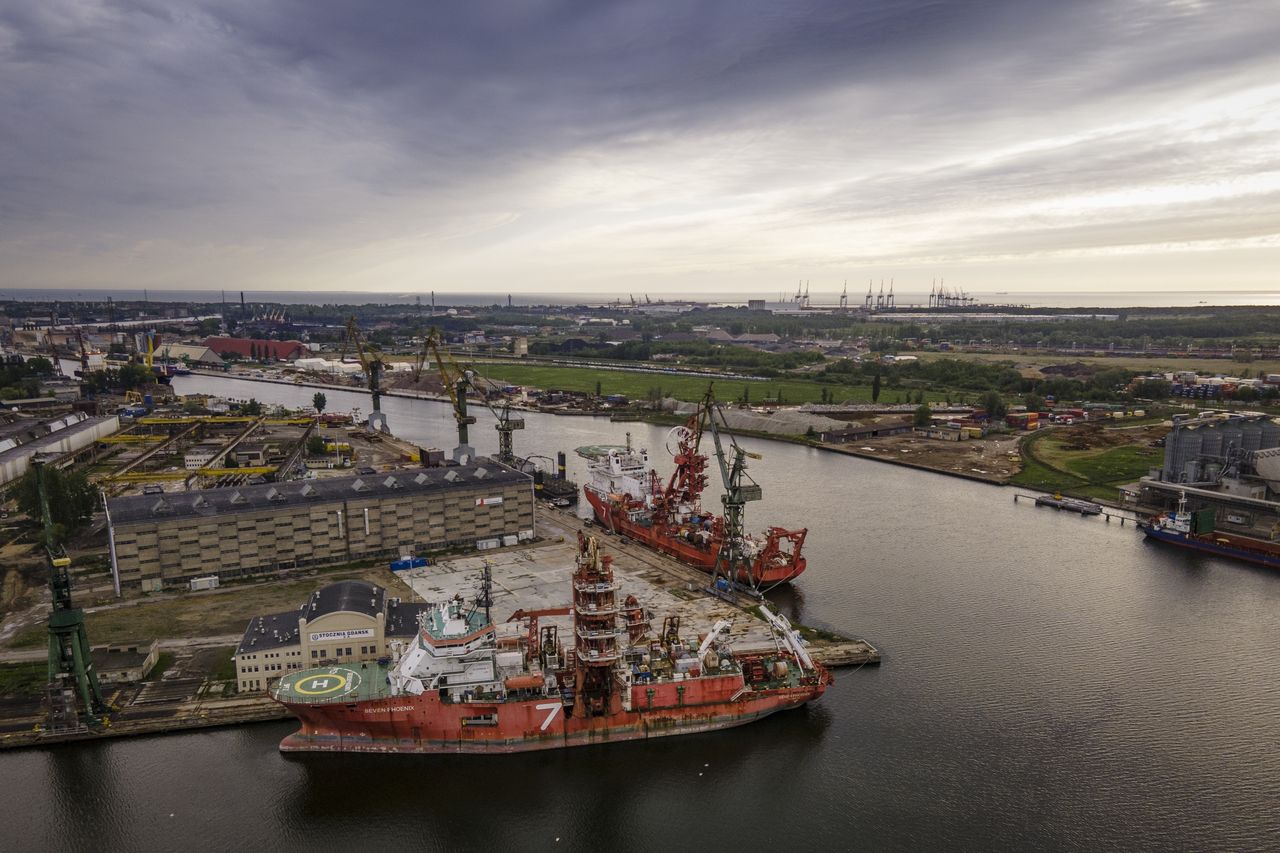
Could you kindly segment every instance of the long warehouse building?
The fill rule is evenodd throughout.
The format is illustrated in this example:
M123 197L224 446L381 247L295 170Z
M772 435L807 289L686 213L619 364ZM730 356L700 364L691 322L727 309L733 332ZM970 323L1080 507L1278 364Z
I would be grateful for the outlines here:
M483 458L466 465L190 491L118 497L107 502L110 551L116 594L147 592L188 584L192 578L216 575L223 579L379 557L421 553L451 547L481 547L486 544L526 540L534 537L534 498L532 477Z

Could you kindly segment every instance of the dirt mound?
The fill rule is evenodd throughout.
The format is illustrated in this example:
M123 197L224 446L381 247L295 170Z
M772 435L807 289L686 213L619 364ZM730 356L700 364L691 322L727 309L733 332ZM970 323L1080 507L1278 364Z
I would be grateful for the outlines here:
M722 409L729 430L744 430L782 435L803 435L811 428L815 431L823 431L845 429L858 424L801 411L797 408L783 408L770 413L726 407ZM663 408L680 415L689 415L696 411L697 404L678 401L669 398L663 402Z
M1074 362L1062 364L1048 365L1040 367L1040 373L1047 375L1054 375L1072 378L1089 377L1096 371L1095 367L1082 362Z

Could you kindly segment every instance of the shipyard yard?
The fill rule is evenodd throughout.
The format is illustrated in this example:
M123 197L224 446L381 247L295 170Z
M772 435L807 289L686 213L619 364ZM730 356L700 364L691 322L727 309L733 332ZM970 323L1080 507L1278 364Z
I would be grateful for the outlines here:
M226 670L225 659L239 640L244 625L254 614L294 607L319 585L353 577L381 585L392 595L434 603L460 595L466 600L474 599L483 566L489 565L494 583L493 608L495 622L505 621L514 611L567 606L578 531L597 536L606 552L615 556L614 566L624 594L634 594L659 625L665 616L677 616L690 634L705 632L719 619L732 619L729 641L737 652L773 648L772 635L753 609L758 602L742 595L737 605L706 594L707 576L672 559L608 535L571 514L540 507L538 522L541 540L524 546L436 560L426 567L394 572L384 566L352 571L307 572L298 577L199 592L171 593L158 601L134 601L89 608L86 621L92 636L108 641L144 633L160 637L170 660L163 679L110 693L109 702L116 707L110 727L97 734L85 732L56 736L36 732L43 718L38 700L0 700L0 748L56 741L153 733L283 718L287 713L260 693L235 694L233 671ZM816 659L834 667L880 663L880 653L868 642L802 627ZM8 661L37 660L45 653L14 651L3 656ZM566 627L563 636L571 636L569 617L543 617Z
M588 525L571 513L547 509L539 513L539 530L548 541L535 547L443 560L430 566L396 573L424 601L441 601L456 595L473 598L480 573L486 564L491 568L494 586L493 605L496 622L516 611L567 606L577 547L576 538L579 533L596 536L605 552L613 556L622 596L633 593L658 627L665 616L678 616L684 629L691 634L704 633L719 619L732 619L729 641L735 650L744 651L773 647L772 635L762 620L750 611L759 604L749 596L739 595L735 604L705 593L709 577L670 558ZM810 640L814 658L832 667L880 663L880 653L867 641L841 637L823 632ZM560 621L569 637L570 616L542 617L550 622Z

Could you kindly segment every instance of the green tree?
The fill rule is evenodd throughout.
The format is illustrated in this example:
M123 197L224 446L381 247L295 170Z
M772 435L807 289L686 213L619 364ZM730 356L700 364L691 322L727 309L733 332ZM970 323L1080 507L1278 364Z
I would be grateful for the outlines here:
M309 456L319 456L324 454L325 450L325 442L323 438L317 435L313 435L308 438L306 445L306 451Z
M62 541L78 532L91 518L99 503L99 494L83 473L66 473L46 465L44 471L47 496L55 540ZM16 502L18 509L38 524L42 521L36 470L32 466L10 491L8 497Z
M877 371L874 375L871 388L871 395L873 403L878 401L881 391L881 374Z
M34 375L46 376L53 374L53 367L52 363L49 359L42 356L39 356L28 359L25 364L28 372Z
M932 410L928 404L921 403L914 411L913 420L914 426L918 428L925 428L931 425L932 421Z
M1004 400L998 392L994 390L990 390L983 395L980 401L980 406L988 415L991 420L1002 420L1007 413L1007 407Z
M323 392L317 392L313 395L312 404L317 414L323 413L327 405L327 398Z
M1233 394L1233 399L1241 401L1253 401L1257 400L1259 396L1258 392L1253 386L1247 385L1241 385L1236 388Z
M240 410L243 414L253 416L261 415L263 411L263 407L261 403L254 398L250 398L248 401L240 406Z
M131 362L121 367L118 372L117 379L119 386L125 390L131 390L150 383L155 380L154 374L141 364Z
M1044 409L1046 403L1043 397L1034 393L1028 393L1024 398L1024 403L1028 412L1038 412Z
M595 385L595 395L598 399L602 394L602 384L598 379Z
M1162 400L1168 398L1172 392L1172 383L1163 379L1145 379L1140 381L1135 385L1132 393L1134 397L1151 400Z

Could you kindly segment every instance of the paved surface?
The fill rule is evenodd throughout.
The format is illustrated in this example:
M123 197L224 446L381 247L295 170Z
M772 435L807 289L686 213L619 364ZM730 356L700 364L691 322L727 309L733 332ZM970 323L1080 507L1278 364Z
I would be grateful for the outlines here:
M425 567L400 573L403 580L425 601L440 601L461 593L467 600L476 596L484 563L490 564L493 580L493 618L497 622L505 621L514 611L568 606L571 601L570 579L574 570L580 521L564 512L540 509L537 521L539 535L547 541L533 546L498 550L446 560ZM605 553L614 556L615 577L620 587L620 601L633 594L649 616L653 633L660 631L665 616L679 615L682 635L690 638L709 630L718 619L731 618L730 642L743 648L774 645L766 625L752 614L703 592L708 576L633 544L623 544L619 538L594 530ZM561 625L561 638L570 637L570 617L542 617L542 621Z

